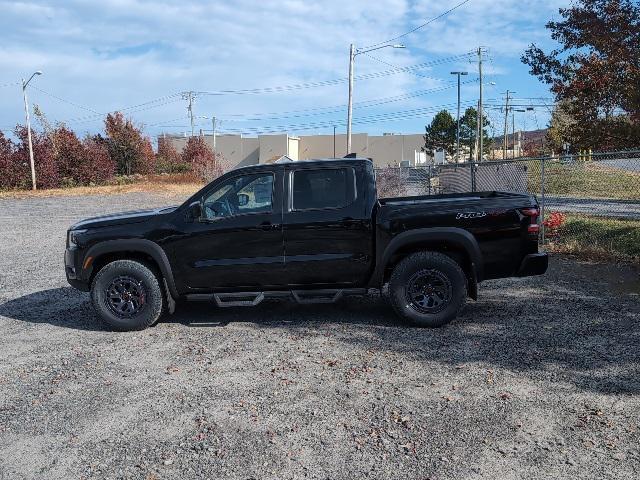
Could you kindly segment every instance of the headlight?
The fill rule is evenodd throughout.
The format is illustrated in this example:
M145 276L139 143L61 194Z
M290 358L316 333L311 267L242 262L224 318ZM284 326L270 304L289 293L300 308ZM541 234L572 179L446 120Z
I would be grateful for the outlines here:
M86 232L88 230L85 229L81 230L72 230L68 231L68 244L70 247L75 246L78 244L77 239L78 235L80 235Z

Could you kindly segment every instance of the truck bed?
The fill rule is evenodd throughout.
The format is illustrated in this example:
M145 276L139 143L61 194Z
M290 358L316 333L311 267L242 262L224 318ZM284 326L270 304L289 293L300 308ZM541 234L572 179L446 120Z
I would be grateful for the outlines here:
M517 193L494 191L485 191L483 192L477 192L459 193L415 196L395 197L381 198L379 201L380 205L399 206L428 203L465 202L476 200L499 199L503 200L506 199L528 199L530 195Z

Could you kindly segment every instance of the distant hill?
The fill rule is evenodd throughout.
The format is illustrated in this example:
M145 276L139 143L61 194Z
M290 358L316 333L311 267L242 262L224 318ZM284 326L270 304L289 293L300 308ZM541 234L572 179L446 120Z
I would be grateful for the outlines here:
M524 131L522 132L522 136L523 144L526 145L532 143L537 144L541 144L545 139L547 133L547 129L536 129L538 130ZM494 145L502 145L503 141L503 136L498 136L493 138ZM513 135L508 133L507 138L507 144L512 145L514 140ZM515 140L517 140L518 136L518 132L516 132Z

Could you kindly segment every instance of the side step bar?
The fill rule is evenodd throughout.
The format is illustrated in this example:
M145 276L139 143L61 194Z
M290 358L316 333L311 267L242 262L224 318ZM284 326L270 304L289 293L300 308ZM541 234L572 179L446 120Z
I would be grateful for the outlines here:
M188 301L214 301L218 307L256 306L266 298L287 298L292 299L299 304L334 303L345 295L365 295L369 290L365 288L360 288L356 289L326 289L304 290L277 291L259 292L236 292L205 294L189 294L185 296Z
M238 293L214 294L213 297L218 307L250 306L254 306L262 302L264 295L262 292L254 293L244 293L240 292Z

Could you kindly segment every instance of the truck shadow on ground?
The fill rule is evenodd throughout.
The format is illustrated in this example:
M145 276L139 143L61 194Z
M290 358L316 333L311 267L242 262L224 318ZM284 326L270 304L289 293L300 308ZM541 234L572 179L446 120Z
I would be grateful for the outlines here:
M161 321L184 325L189 328L224 328L235 325L263 330L276 329L292 331L299 335L329 335L334 341L373 351L399 353L413 360L457 366L475 362L487 363L487 369L499 367L526 372L533 377L550 378L572 383L581 389L612 394L640 394L640 348L640 310L631 298L599 296L568 287L547 287L542 289L531 282L516 280L515 288L505 288L498 282L484 289L480 302L469 302L458 319L442 329L421 329L402 324L382 297L346 298L336 304L297 305L286 301L267 301L255 307L217 308L210 304L195 303L179 304L177 312ZM57 327L91 331L106 330L94 312L87 294L67 287L37 292L0 304L0 316L31 323L48 323Z

